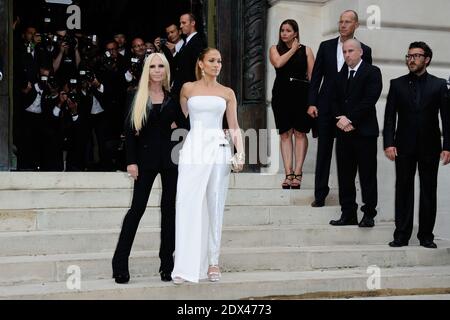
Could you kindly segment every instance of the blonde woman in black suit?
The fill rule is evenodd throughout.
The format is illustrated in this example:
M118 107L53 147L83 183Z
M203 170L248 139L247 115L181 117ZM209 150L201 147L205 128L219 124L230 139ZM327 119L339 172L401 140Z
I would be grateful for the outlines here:
M175 205L178 171L176 159L172 159L172 150L176 143L171 140L173 130L183 127L186 120L176 99L171 98L169 85L170 81L170 69L168 61L162 54L154 53L147 58L137 92L128 117L125 123L127 169L129 177L134 180L134 193L131 207L124 219L120 236L112 262L113 272L113 277L117 283L127 283L130 278L128 261L131 249L139 223L145 211L153 183L157 175L161 175L162 188L161 207L161 244L159 256L161 260L160 273L161 281L171 281L171 274L173 267L173 255L175 244Z

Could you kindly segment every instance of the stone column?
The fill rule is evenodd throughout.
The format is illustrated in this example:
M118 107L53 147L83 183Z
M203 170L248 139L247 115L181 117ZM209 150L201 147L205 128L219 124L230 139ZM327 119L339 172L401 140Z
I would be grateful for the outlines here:
M10 1L6 0L0 0L0 59L2 59L3 69L3 78L0 82L0 171L9 170L10 164L10 118L9 95L9 62L8 32L9 16L9 9Z

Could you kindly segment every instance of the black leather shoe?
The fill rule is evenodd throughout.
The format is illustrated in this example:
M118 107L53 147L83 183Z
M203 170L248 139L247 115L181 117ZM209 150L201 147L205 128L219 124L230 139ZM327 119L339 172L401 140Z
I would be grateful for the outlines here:
M325 206L325 201L321 200L323 201L319 200L316 200L312 202L311 207L316 208L320 208Z
M171 272L160 271L162 272L160 272L161 281L166 282L168 282L172 281Z
M390 248L391 247L396 248L407 246L408 246L408 243L399 241L400 240L395 240L389 243Z
M342 218L338 220L334 220L330 221L330 225L335 226L345 226L354 225L358 225L358 221L355 219L346 219Z
M419 244L423 247L431 249L437 249L437 245L433 242L435 241L424 241Z
M359 224L359 227L362 228L373 228L375 226L374 219L369 217L363 217L363 218Z
M128 274L117 274L112 277L114 278L116 283L119 284L124 284L128 283L130 279L130 275Z

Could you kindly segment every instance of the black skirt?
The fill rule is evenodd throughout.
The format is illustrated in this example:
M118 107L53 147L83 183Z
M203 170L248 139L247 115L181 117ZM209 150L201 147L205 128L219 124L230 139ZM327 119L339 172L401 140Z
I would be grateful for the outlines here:
M305 133L309 133L313 124L313 120L307 113L308 105L307 107L308 97L309 83L304 80L289 79L288 81L275 81L272 98L272 107L274 114L276 126L280 134L285 133L292 129L298 132Z

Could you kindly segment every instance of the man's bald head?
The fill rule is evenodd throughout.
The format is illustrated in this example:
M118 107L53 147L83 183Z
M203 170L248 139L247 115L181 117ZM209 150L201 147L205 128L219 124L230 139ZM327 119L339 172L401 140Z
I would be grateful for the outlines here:
M363 52L361 43L358 40L354 39L350 39L346 41L345 41L343 45L343 52L346 63L352 69L358 65L362 58Z
M362 47L361 42L356 39L350 39L344 42L344 47L345 45L350 46L352 46L358 49L361 49L362 51Z

